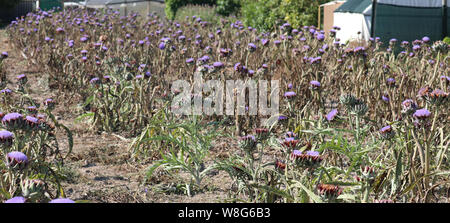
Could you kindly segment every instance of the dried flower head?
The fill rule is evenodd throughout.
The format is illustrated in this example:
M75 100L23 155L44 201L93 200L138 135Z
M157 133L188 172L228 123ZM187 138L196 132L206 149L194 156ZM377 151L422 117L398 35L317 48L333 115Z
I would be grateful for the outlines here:
M410 115L414 113L415 112L417 108L417 104L411 99L407 99L402 102L402 114Z
M333 200L335 199L341 194L342 190L339 186L330 184L318 184L317 186L317 190L319 194L320 195L324 198L329 200Z

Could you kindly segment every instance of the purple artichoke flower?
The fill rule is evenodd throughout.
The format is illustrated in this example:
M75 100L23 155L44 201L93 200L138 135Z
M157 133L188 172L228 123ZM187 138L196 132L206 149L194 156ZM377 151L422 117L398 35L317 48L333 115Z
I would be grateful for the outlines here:
M158 47L159 47L160 50L164 50L166 48L166 44L163 42L161 42Z
M9 56L8 52L2 52L0 55L0 59L4 59L8 57Z
M7 154L7 165L10 167L16 167L18 164L20 168L21 168L25 167L28 163L29 162L28 157L23 153L18 151L14 151Z
M269 43L269 40L267 39L261 39L261 43L264 47L265 46Z
M326 116L327 121L331 121L334 120L338 113L338 110L336 109L334 109L330 111Z
M289 88L287 89L292 89L293 87L292 83L289 83L287 87Z
M21 114L17 113L7 113L2 119L2 123L9 129L11 129L20 128L23 123L23 117Z
M393 78L388 78L387 81L387 85L390 86L395 86L396 80Z
M100 79L97 77L95 77L91 79L90 82L91 84L95 85L100 83Z
M319 152L317 151L308 151L307 150L306 155L310 156L315 157L319 156Z
M189 64L194 62L194 58L188 58L187 60L186 58L186 63L190 63Z
M423 119L427 119L431 114L427 109L419 109L418 111L417 109L413 115L414 118L415 116L415 118L423 120Z
M29 130L33 130L37 128L39 124L39 120L36 118L32 116L26 116L25 121L25 123L27 127Z
M7 95L11 94L12 92L12 90L5 88L7 89L2 89L0 92L1 93Z
M214 62L213 65L215 68L220 68L224 66L225 65L221 62Z
M317 88L318 90L321 86L320 82L319 82L315 80L314 80L310 82L311 88L316 90Z
M296 96L296 93L292 91L288 91L290 92L285 92L284 97L288 98L288 99L292 98Z
M76 202L72 200L67 198L56 198L58 199L54 199L49 202L50 203L74 203Z
M426 43L430 42L430 38L426 36L422 38L422 40L425 44Z
M251 52L255 51L257 47L256 46L255 44L251 43L249 43L248 46L249 51Z
M323 34L318 34L316 38L317 40L322 41L325 39L325 35Z
M1 130L0 133L0 144L8 147L12 145L13 140L14 136L13 133L10 132L5 130Z
M5 201L4 203L25 203L26 201L27 200L23 197L19 196L15 197L14 197Z
M394 138L392 137L396 134L395 133L394 131L390 125L386 126L379 130L380 134L383 139L389 139Z

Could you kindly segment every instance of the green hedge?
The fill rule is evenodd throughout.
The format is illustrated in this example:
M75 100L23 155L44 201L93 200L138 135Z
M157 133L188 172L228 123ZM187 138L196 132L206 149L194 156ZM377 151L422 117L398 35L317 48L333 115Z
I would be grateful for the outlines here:
M443 41L448 44L450 45L450 37L445 37Z
M166 0L165 3L165 13L168 19L173 20L175 17L177 10L181 7L190 4L197 4L199 5L204 4L213 5L215 4L217 0Z
M317 25L318 9L319 5L328 2L328 0L165 0L166 5L165 10L167 18L173 20L179 8L189 4L201 5L203 4L212 5L216 5L216 13L226 16L233 14L239 14L242 18L243 22L248 26L267 31L272 30L276 27L288 21L294 29L306 25Z
M277 26L285 22L289 22L293 28L297 28L306 25L317 25L318 9L319 5L328 2L328 0L256 0L245 0L242 4L241 14L243 17L245 24L261 30L271 30Z
M217 0L216 5L217 3L216 9L216 13L217 13L224 16L228 16L231 14L236 14L240 11L241 5L241 0Z
M19 2L21 1L19 0L0 0L0 8L9 8L14 6Z

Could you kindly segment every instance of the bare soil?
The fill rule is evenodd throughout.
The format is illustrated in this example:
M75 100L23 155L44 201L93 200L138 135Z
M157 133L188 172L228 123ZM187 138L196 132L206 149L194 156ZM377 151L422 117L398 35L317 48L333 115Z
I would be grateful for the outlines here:
M231 180L227 173L221 171L210 175L204 180L202 190L190 196L184 195L180 189L183 179L187 179L188 175L183 172L172 174L160 170L157 177L153 177L149 183L144 185L147 168L151 165L151 161L135 161L131 158L128 147L132 139L114 134L100 133L90 130L86 123L74 121L80 114L77 104L80 101L69 99L64 100L64 96L48 88L45 74L39 71L37 67L25 59L18 50L12 47L4 28L0 33L0 52L7 51L9 55L4 65L9 83L7 87L14 90L17 85L15 77L20 74L26 74L28 79L28 92L33 99L41 103L48 98L57 98L58 103L54 112L58 120L72 131L74 140L74 147L72 152L65 161L63 173L65 177L62 183L66 197L76 200L86 200L90 202L124 203L149 202L165 203L192 202L196 203L211 202L223 202L227 199L227 195L231 188ZM222 143L215 146L211 152L211 157L218 156L229 156L235 146ZM68 144L65 132L57 132L60 148L67 153Z

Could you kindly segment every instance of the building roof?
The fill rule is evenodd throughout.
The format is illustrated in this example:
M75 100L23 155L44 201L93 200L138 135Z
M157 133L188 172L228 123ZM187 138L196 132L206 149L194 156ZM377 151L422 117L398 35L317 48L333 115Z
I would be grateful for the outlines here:
M372 0L348 0L338 8L334 11L337 12L342 12L359 13L363 13L368 7L372 5Z
M335 4L345 2L345 0L336 0L334 1L328 2L320 5L322 8L322 6L335 5Z

